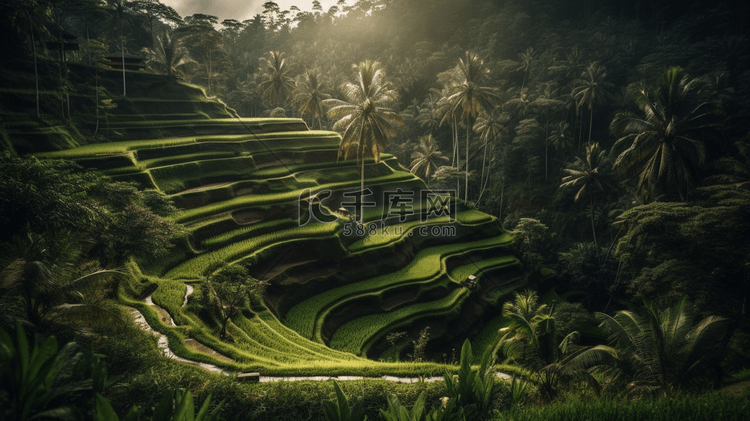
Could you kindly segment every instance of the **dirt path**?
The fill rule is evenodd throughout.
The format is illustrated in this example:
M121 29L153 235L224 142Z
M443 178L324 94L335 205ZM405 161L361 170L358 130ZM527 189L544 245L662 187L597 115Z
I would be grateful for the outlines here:
M139 310L131 307L129 309L138 327L157 336L157 346L165 356L185 364L194 365L215 373L235 377L238 373L227 371L215 365L186 359L174 354L169 347L169 340L167 336L153 329ZM285 381L327 381L331 380L344 381L371 379L379 379L399 383L410 383L443 381L443 377L427 377L405 378L390 376L375 377L353 376L308 376L298 377L292 376L288 377L278 376L260 376L258 380L262 383ZM186 346L193 350L210 355L222 361L231 362L233 360L200 343L194 339L189 338L184 341ZM162 322L166 323L164 313L171 326L176 326L173 319L169 315L167 311L153 303L151 295L144 300L145 304L153 306L160 315ZM183 307L187 302L188 298L194 291L194 287L187 285L187 290L184 298ZM495 374L498 379L509 380L511 376L499 372Z

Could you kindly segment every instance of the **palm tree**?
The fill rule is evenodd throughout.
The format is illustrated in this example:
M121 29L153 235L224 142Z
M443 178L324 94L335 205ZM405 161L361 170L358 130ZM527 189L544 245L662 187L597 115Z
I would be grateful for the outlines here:
M439 98L437 104L437 114L441 117L439 125L447 123L451 127L452 141L452 160L451 165L458 169L458 121L459 117L456 111L452 109L451 105L447 99L456 92L460 83L460 72L456 66L446 71L439 73L437 76L442 88L439 93ZM460 185L457 183L457 196Z
M558 393L559 382L578 382L587 384L598 393L600 385L588 369L613 360L615 353L611 347L601 345L589 347L575 345L580 335L575 330L561 339L556 327L555 307L539 303L537 292L530 290L515 294L514 301L503 304L502 315L509 320L508 326L500 330L503 335L496 346L494 352L499 352L506 361L517 361L525 368L532 371L531 375L520 373L528 380L536 384L543 397L547 400L553 400Z
M482 196L490 177L490 171L486 171L486 166L488 151L488 146L491 146L495 140L499 138L502 131L509 122L511 117L506 114L501 113L497 107L490 113L482 113L477 119L474 125L473 130L480 135L480 139L484 142L484 149L482 165L482 171L480 179L480 191L477 203L481 200ZM493 154L490 150L490 156Z
M35 234L28 234L13 238L8 251L0 261L0 299L9 300L1 303L4 309L17 310L18 315L39 329L43 330L62 317L85 317L89 320L99 318L106 314L116 315L105 299L104 286L121 273L113 270L91 270L92 264L85 257L79 242L71 236L63 235L49 240Z
M439 99L432 94L430 94L425 100L419 110L419 114L417 115L416 120L421 126L427 130L424 134L430 134L436 132L440 126L442 117L440 114Z
M750 133L743 139L734 143L740 159L733 157L727 157L721 158L711 164L710 167L716 174L706 178L705 183L728 184L732 184L738 187L744 186L750 183Z
M275 51L269 51L269 57L265 62L265 68L262 68L262 80L259 85L264 99L274 106L284 106L287 99L294 89L294 80L288 75L289 71L283 52Z
M528 113L531 108L532 102L529 97L528 92L528 88L525 88L520 91L519 96L511 99L506 102L504 106L511 108L515 113L525 119Z
M410 171L423 177L427 182L440 165L440 161L448 161L448 158L444 156L438 148L434 139L431 134L429 135L420 137L420 142L415 151L411 155L411 166Z
M123 96L126 96L126 87L125 64L125 38L123 32L123 18L127 17L128 3L126 0L107 0L107 3L113 8L118 19L118 26L120 47L121 51L122 67Z
M13 29L19 33L24 33L28 31L29 40L34 66L35 94L36 115L37 119L41 119L39 79L37 50L36 47L37 42L36 33L43 34L48 33L47 25L49 24L51 11L50 4L33 0L26 2L19 2L15 7L11 7L11 12L9 19L13 26Z
M494 109L493 100L497 98L494 92L495 88L480 85L487 80L489 69L478 55L467 51L464 59L459 60L460 84L456 86L456 91L446 99L452 114L460 116L466 128L465 175L465 183L464 200L468 202L469 151L470 137L474 122L480 112Z
M575 81L576 86L571 93L576 102L576 109L580 110L585 104L590 112L590 123L589 127L588 144L591 140L593 119L593 111L595 106L604 105L612 96L610 92L614 87L612 83L604 81L607 75L606 68L597 62L592 62L585 70L582 74L580 79Z
M558 121L551 131L546 141L555 148L556 154L561 151L564 151L571 148L574 144L574 140L569 131L569 123L562 121ZM564 154L562 161L565 161Z
M320 75L319 69L307 69L304 75L296 84L296 93L294 97L294 103L296 104L301 115L310 117L313 122L317 116L320 130L322 128L321 117L326 113L323 105L323 101L332 97L323 91L323 86Z
M363 202L365 158L367 154L372 155L376 163L379 163L380 153L386 146L387 138L396 135L395 126L403 124L403 118L388 107L397 100L397 93L386 80L386 75L379 62L372 62L367 60L352 67L356 72L356 82L345 82L340 88L346 100L332 99L323 100L323 104L329 108L327 117L337 120L332 129L342 133L342 140L339 147L339 158L350 159L353 155L357 158L361 166L360 207ZM364 222L364 211L360 208L360 222Z
M589 196L590 214L592 233L595 247L598 250L597 240L594 221L594 196L605 191L611 186L607 180L607 176L605 172L606 152L600 148L598 143L594 143L586 146L585 158L576 157L576 160L562 171L567 174L562 180L561 189L577 189L574 199L575 203L585 196Z
M455 87L457 84L454 79L450 85L444 87L442 91L442 95L438 103L438 112L442 117L440 123L441 125L446 123L451 127L452 143L452 158L451 165L455 167L459 171L460 163L458 137L459 116L454 111L448 101L448 99L456 89ZM460 180L457 180L456 196L460 196Z
M694 308L684 299L671 307L661 311L652 305L647 305L639 312L626 310L617 312L613 317L599 312L595 315L601 322L600 326L608 333L611 345L617 350L619 374L614 379L616 383L627 385L628 392L632 394L652 393L656 392L667 395L676 390L704 386L707 380L719 380L721 369L719 365L724 356L726 342L722 341L728 330L730 320L715 316L709 316L696 323Z
M178 75L184 75L189 67L198 65L198 63L190 57L187 49L167 31L163 36L157 36L153 49L147 48L142 49L148 58L146 64L154 70L162 72L168 76L171 80L176 81Z
M530 104L544 116L545 140L545 181L548 177L549 161L548 157L549 143L549 135L550 123L552 116L562 109L565 103L561 100L556 98L558 95L557 89L553 89L550 83L546 83L542 91L532 103Z
M551 66L549 70L564 72L566 77L571 78L582 74L586 66L583 63L584 57L578 46L574 46L571 50L571 52L565 55L565 60L560 61L555 65Z
M524 53L519 54L519 58L521 59L520 65L517 70L524 70L524 78L522 82L521 91L524 92L525 83L528 77L530 77L532 68L535 60L535 52L533 48L529 47Z
M616 158L614 167L628 174L638 174L638 189L645 187L654 195L671 193L676 190L681 200L686 200L689 189L698 181L700 168L705 161L705 147L701 138L717 126L717 116L722 113L720 103L711 96L711 91L705 80L688 76L680 67L673 67L667 70L657 85L649 86L642 83L633 83L628 88L628 95L637 105L641 112L637 115L629 111L618 113L609 127L618 138L613 147L620 148L626 147Z

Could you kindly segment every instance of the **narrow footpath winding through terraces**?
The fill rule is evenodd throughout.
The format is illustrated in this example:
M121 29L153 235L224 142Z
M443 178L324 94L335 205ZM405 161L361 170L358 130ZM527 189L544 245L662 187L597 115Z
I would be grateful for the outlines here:
M134 318L135 322L140 328L157 336L158 340L157 345L165 356L185 364L194 365L215 373L235 377L238 373L226 371L216 365L185 359L173 353L169 347L169 340L167 336L153 329L139 310L131 307L130 311ZM362 376L324 376L282 377L260 376L258 381L263 382L292 381L322 381L335 380L339 381L360 380L367 378ZM443 377L429 377L405 378L390 376L366 377L370 379L381 379L394 382L403 383L432 382L443 381ZM211 355L220 360L231 361L228 357L224 356L192 339L187 339L184 344L189 348L195 351ZM166 310L156 305L150 295L144 299L144 303L154 308L164 323L171 326L176 326L175 322ZM187 288L182 306L187 304L188 298L194 291L194 287L186 284ZM499 372L495 375L500 379L507 380L511 378L508 374Z

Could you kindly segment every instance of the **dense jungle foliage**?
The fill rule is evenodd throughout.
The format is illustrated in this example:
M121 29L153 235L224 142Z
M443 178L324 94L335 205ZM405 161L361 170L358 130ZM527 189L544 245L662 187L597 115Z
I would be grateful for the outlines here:
M314 1L312 13L266 1L261 14L244 21L199 14L183 17L159 0L7 0L0 5L3 62L0 66L0 251L0 373L15 380L0 392L1 416L24 420L36 416L94 419L172 417L170 411L206 401L205 419L347 419L345 413L392 419L577 419L608 414L693 419L739 419L747 410L750 326L747 313L750 285L750 47L746 34L750 5L740 1L431 0L341 0L327 11ZM170 84L188 84L220 106L160 113L175 120L188 116L301 117L310 128L342 132L341 158L360 158L364 183L364 157L388 153L434 189L451 189L471 207L498 218L514 238L513 252L522 261L529 290L516 292L502 307L503 323L487 326L498 335L475 337L475 349L490 349L492 358L473 355L469 344L460 351L428 348L429 334L409 340L389 337L408 345L412 361L462 363L447 369L445 384L396 385L364 382L342 388L328 384L245 385L221 376L206 382L198 370L158 356L156 340L132 327L120 305L124 289L133 297L154 291L129 276L181 245L184 233L174 217L177 208L165 192L107 178L66 161L39 160L30 154L128 139L109 123L115 112L138 114L135 82L122 71L122 82L105 63L127 55L144 58L144 74L166 75ZM212 310L223 339L230 319L260 314L257 295L266 285L241 283L246 273L232 269L209 276L198 295ZM363 143L346 124L371 112L373 121L372 135ZM514 378L502 383L489 372L494 364ZM161 94L167 99L187 102L191 91L174 98L168 86ZM127 414L133 404L148 410ZM63 370L65 358L76 363Z

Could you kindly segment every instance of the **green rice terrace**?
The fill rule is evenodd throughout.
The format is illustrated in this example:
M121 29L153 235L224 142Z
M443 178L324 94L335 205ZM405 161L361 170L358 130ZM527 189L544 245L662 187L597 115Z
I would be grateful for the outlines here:
M355 223L361 169L356 160L337 160L340 136L334 132L311 130L301 118L239 118L215 112L210 116L193 110L221 109L220 104L198 100L168 101L144 98L130 99L113 110L107 129L116 140L35 154L39 158L71 159L87 168L97 169L115 180L136 182L141 188L158 189L169 195L179 210L170 217L184 228L181 241L168 255L153 262L133 264L128 268L136 277L120 288L121 300L152 329L167 337L170 351L184 361L211 365L226 371L252 371L267 375L361 375L372 376L413 374L416 367L399 361L408 361L412 341L428 326L430 337L428 352L436 361L445 350L458 349L466 338L492 347L502 304L512 292L525 286L519 261L510 252L511 237L502 229L496 218L465 206L462 200L432 192L391 155L383 155L378 163L369 158L365 163L364 226ZM200 309L200 284L219 268L236 264L246 266L253 278L267 282L263 295L230 319L227 327L228 339L220 339L220 321ZM436 363L420 363L418 372L442 374L446 366ZM406 332L398 342L385 340L391 333ZM477 277L473 286L466 282L470 275Z

